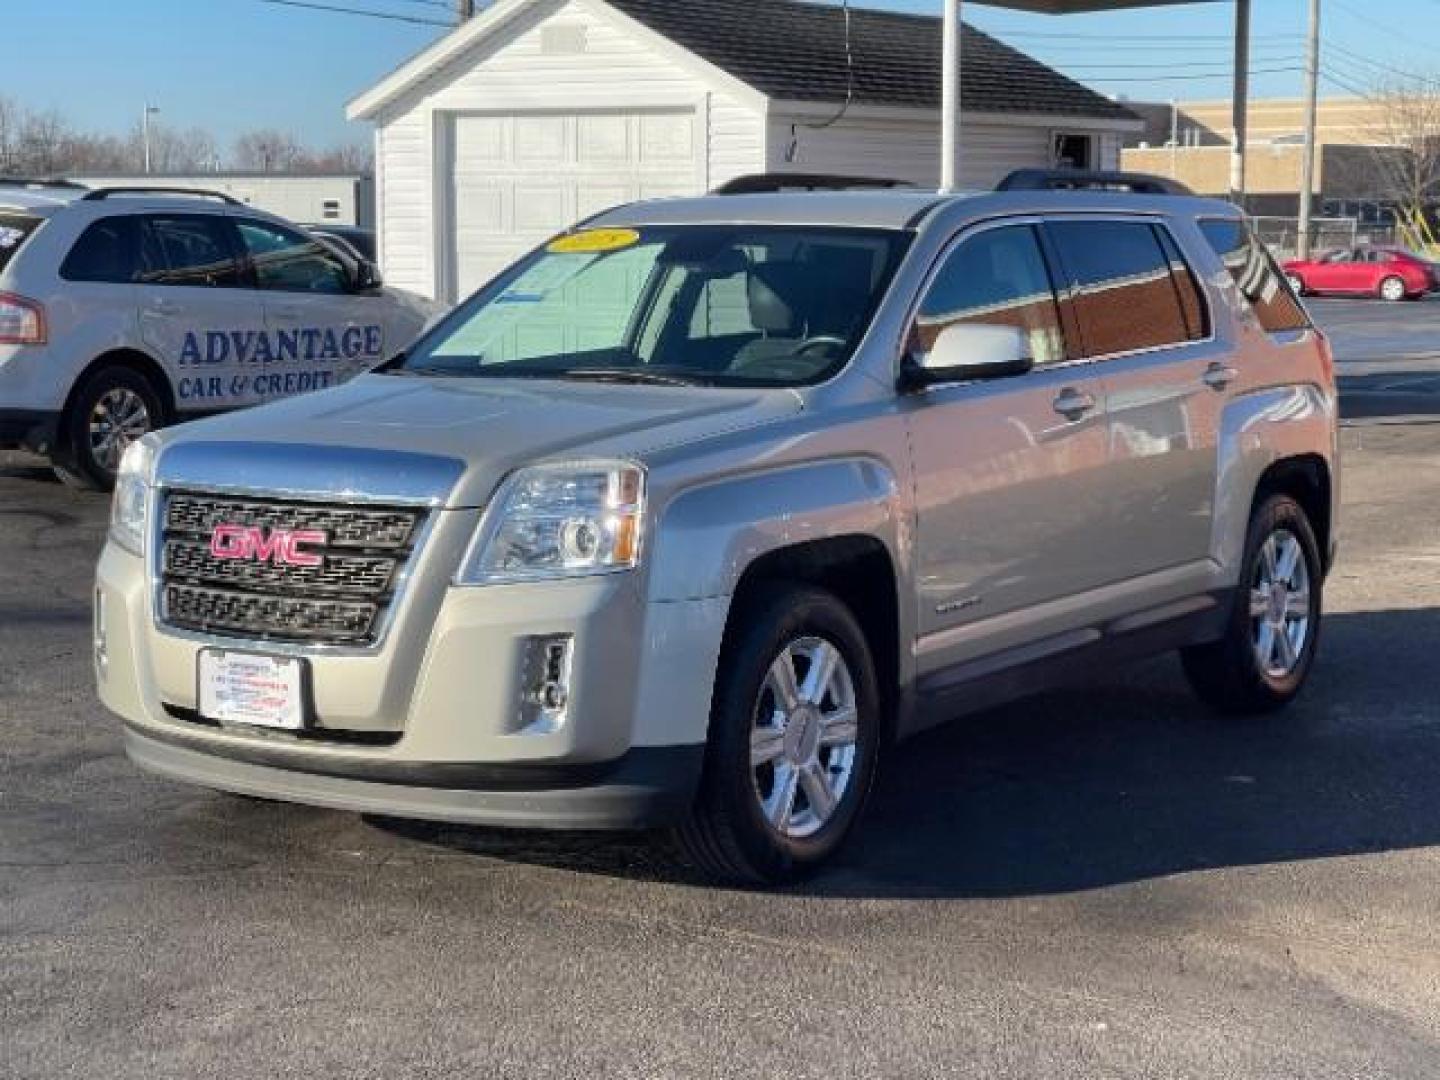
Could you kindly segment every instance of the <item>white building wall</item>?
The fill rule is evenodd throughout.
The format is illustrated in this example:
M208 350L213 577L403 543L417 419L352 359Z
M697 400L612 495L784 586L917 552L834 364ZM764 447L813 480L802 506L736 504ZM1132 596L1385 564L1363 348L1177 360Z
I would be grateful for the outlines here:
M437 207L443 207L448 183L443 143L435 137L451 114L465 112L499 113L684 107L695 109L699 152L692 193L697 193L738 174L762 171L765 160L764 115L758 106L715 88L691 68L583 0L556 0L540 5L463 58L436 72L380 120L381 206L379 215L387 281L432 296L440 288L441 262L448 243Z
M226 173L206 173L186 176L156 175L79 175L71 177L77 182L96 187L160 185L194 190L219 191L249 205L300 223L324 223L369 227L373 225L371 181L367 178L355 176L308 176L273 174L261 175Z

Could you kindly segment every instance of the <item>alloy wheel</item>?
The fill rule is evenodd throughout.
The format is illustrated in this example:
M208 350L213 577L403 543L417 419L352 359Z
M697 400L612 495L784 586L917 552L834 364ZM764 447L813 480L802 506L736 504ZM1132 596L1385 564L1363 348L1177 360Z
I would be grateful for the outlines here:
M121 457L128 446L151 430L152 423L149 410L140 394L126 387L115 387L104 393L92 408L88 424L89 451L96 465L112 473L118 470Z
M1284 679L1293 674L1301 662L1311 629L1311 585L1309 571L1300 541L1290 530L1281 528L1272 532L1262 545L1250 593L1249 612L1252 624L1252 642L1256 658L1263 673L1271 679Z
M762 684L752 722L750 758L754 791L762 815L774 831L790 839L814 835L834 816L851 785L855 771L859 733L855 685L850 668L838 647L823 638L808 636L791 641L775 657Z

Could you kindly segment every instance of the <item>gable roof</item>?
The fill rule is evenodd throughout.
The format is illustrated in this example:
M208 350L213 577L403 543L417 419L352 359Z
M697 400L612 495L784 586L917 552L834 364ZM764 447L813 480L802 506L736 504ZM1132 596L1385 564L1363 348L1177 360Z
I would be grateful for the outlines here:
M606 0L611 6L770 97L790 101L843 102L848 83L844 13L839 5L789 0ZM940 18L851 7L851 41L854 64L854 102L861 104L939 109L941 101L942 42ZM1123 120L1139 119L1128 109L967 24L962 37L962 108L974 112L1067 115Z
M677 47L695 59L698 68L738 89L747 88L760 97L792 102L839 103L846 99L850 79L845 36L845 14L839 4L791 0L592 0L597 6ZM968 112L1080 117L1140 123L1132 111L967 24L962 39L962 107ZM851 52L854 64L854 104L939 110L941 100L941 20L937 17L896 13L851 6ZM486 10L433 44L351 102L347 112L351 119L372 117L418 84L434 76L532 7L536 0L496 0Z

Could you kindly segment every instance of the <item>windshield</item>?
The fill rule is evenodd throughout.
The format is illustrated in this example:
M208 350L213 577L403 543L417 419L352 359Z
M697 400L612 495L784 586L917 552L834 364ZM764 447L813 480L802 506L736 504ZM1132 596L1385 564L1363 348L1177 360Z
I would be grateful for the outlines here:
M834 228L708 225L626 229L591 229L568 234L533 253L458 308L415 348L398 369L398 374L554 378L738 386L789 386L817 382L840 370L857 347L901 256L909 235L891 231Z

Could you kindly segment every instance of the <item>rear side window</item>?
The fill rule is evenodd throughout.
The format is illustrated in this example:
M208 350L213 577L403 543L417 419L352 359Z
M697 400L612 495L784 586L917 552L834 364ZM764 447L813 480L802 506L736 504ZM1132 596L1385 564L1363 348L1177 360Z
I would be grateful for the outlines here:
M1016 327L1028 335L1031 352L1037 365L1065 360L1065 345L1053 288L1034 228L1026 224L989 229L964 240L947 258L922 302L910 345L911 353L927 354L942 331L951 325L975 323Z
M138 216L118 216L99 220L91 224L78 239L61 266L60 275L67 281L121 284L135 283L142 280L142 222Z
M42 218L28 215L0 212L0 271L4 271L7 266L27 240L43 222Z
M172 216L154 216L149 219L149 228L159 260L159 267L146 277L154 284L179 286L236 288L242 285L242 275L229 219L211 215L176 215Z
M1268 251L1254 237L1243 221L1236 219L1206 219L1199 222L1200 230L1230 272L1241 292L1250 303L1264 329L1273 332L1306 329L1310 324L1302 306L1292 293Z
M1171 270L1179 250L1168 254L1159 229L1145 222L1081 221L1051 221L1044 226L1055 245L1071 287L1071 297L1085 358L1096 358L1186 343L1205 336L1200 300L1186 271L1182 280Z

